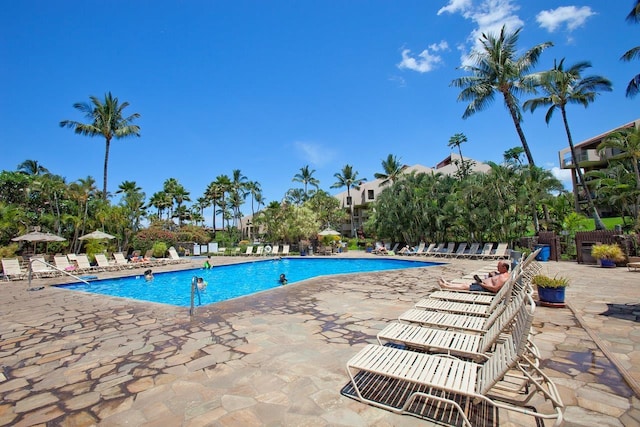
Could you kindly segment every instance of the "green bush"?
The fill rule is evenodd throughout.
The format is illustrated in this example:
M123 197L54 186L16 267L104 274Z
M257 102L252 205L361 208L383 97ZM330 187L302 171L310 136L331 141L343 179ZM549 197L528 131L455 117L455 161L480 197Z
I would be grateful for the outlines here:
M107 244L104 240L88 239L85 244L85 251L91 263L95 262L95 254L101 253L105 253L107 248L106 249Z
M192 225L184 225L180 230L176 232L176 238L181 242L193 242L199 244L208 244L211 240L209 233L201 227L197 227Z
M177 246L177 242L178 240L175 233L171 231L162 229L158 227L151 227L144 230L140 230L133 238L131 243L133 247L142 251L143 253L150 249L152 249L154 244L158 242L162 242L166 244L167 248L171 246Z
M18 251L18 244L16 243L12 243L6 246L0 246L0 258L11 258L16 256L16 252Z
M626 258L621 248L616 244L597 244L591 247L591 254L594 258L599 259L605 259L617 262L623 261Z
M167 252L168 248L167 244L163 242L155 242L152 247L153 253L153 257L158 258L163 258Z
M567 287L569 284L569 279L563 276L559 276L551 277L543 275L535 275L532 280L532 284L533 284L541 288L558 288Z

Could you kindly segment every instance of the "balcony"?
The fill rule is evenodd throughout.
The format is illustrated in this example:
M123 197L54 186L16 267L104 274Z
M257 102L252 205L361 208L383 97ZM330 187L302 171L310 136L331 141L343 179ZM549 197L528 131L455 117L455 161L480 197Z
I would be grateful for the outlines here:
M595 149L588 149L586 150L577 150L576 154L578 165L581 167L590 167L602 164L606 164L606 157L601 157ZM565 169L574 168L570 150L563 155L561 167Z

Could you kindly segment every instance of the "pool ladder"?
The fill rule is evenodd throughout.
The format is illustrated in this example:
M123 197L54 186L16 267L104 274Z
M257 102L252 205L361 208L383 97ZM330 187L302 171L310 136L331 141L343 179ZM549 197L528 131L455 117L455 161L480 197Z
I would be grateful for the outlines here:
M198 277L194 275L191 282L191 287L190 308L190 316L194 316L195 314L195 296L197 293L198 299L198 305L201 305L201 298L198 286L197 285L197 281Z

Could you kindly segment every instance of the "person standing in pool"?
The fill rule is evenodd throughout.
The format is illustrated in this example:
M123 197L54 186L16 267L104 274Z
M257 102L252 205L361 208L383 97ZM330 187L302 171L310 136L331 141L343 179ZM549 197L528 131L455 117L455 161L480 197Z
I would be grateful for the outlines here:
M288 281L284 273L282 273L281 275L280 273L279 281L281 285L286 285Z
M202 277L198 277L197 280L197 286L199 290L205 290L207 286L208 285L206 281L204 281Z
M152 281L153 279L153 273L151 269L149 269L144 272L144 277L147 282Z
M208 256L206 261L205 262L203 266L204 269L211 269L212 267L211 263L210 262L210 256Z

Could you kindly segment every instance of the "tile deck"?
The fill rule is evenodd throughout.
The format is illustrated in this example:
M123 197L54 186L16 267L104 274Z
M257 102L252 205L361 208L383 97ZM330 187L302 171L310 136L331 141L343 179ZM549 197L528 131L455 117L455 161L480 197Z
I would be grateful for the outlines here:
M367 343L375 342L375 334L434 288L438 276L454 277L487 264L485 260L445 260L450 263L435 267L320 278L197 309L193 317L183 308L68 291L49 286L65 279L34 279L32 287L44 286L43 290L29 291L27 281L0 282L0 426L123 426L371 426L437 425L430 422L377 409L344 396L339 392L348 382L344 363ZM543 273L568 275L573 281L567 292L568 308L536 308L533 339L543 353L543 370L556 382L565 403L565 426L640 426L640 272L561 262L543 262ZM532 417L500 411L500 426L536 426ZM199 267L201 259L190 263L155 268L154 271ZM246 261L245 257L213 257L215 265ZM132 274L133 269L119 272L97 273L101 278Z

